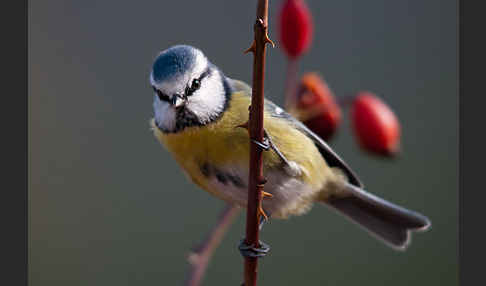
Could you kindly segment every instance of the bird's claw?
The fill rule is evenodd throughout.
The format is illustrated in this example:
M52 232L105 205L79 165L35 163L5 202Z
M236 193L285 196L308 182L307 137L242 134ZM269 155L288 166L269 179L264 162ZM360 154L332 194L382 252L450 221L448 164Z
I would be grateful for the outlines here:
M235 126L235 128L243 128L247 130L248 132L249 128L249 123L247 120L246 122L239 125Z
M271 148L271 144L268 138L269 137L264 137L262 142L256 141L258 140L251 139L252 142L264 150L267 151Z
M301 170L299 169L297 164L294 162L289 161L272 141L269 135L264 128L264 133L263 142L260 142L254 139L251 139L251 143L252 142L261 148L266 151L269 151L270 149L274 150L274 151L285 164L286 166L286 170L293 176L298 176L301 174ZM249 123L248 121L244 123L236 126L236 128L243 128L249 131Z
M269 252L270 248L270 246L261 241L259 241L259 247L254 246L253 244L251 245L246 244L245 239L242 239L240 243L238 248L243 257L247 257L258 258L263 257Z

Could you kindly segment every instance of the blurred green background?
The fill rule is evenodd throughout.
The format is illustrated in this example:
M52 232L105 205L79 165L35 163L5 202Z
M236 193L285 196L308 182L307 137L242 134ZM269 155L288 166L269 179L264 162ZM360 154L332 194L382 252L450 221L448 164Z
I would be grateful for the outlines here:
M29 1L29 225L29 279L31 285L181 285L188 268L186 253L206 235L224 204L188 182L169 154L152 137L148 123L152 115L152 93L148 80L152 61L159 51L175 44L185 43L199 47L229 76L251 82L252 57L241 53L252 43L256 1L59 1ZM321 206L315 206L309 214L286 221L273 221L265 227L261 238L272 246L272 252L260 264L259 285L458 285L458 129L456 0L411 1L309 1L315 24L314 43L301 62L301 71L320 71L339 97L365 88L378 93L397 113L403 128L402 156L396 160L382 160L368 155L359 150L351 132L347 113L338 135L330 144L358 173L370 192L428 215L433 223L431 232L414 234L411 247L404 254L393 251L341 217ZM229 231L209 267L204 285L239 285L242 281L242 259L236 247L243 235L245 220L242 214ZM282 105L286 59L279 48L267 50L266 96ZM282 1L270 0L270 37L278 41L276 13Z

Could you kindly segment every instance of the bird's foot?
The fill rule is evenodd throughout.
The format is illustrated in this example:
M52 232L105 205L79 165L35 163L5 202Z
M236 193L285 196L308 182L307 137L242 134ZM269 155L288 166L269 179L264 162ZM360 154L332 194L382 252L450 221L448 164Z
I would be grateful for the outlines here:
M254 139L251 139L252 142L264 150L267 151L271 148L272 148L273 144L272 143L267 135L266 131L264 129L264 135L263 142L260 142ZM249 121L246 121L245 123L235 126L235 128L243 128L247 130L249 133Z
M264 135L263 142L259 142L253 139L251 141L255 144L257 145L264 150L267 151L271 149L275 152L284 163L286 167L286 171L292 176L297 176L301 174L300 168L298 166L295 162L291 161L289 161L273 142L271 138L265 129L264 130Z
M263 257L269 252L270 248L270 246L261 241L258 242L259 246L257 247L254 245L248 245L245 241L245 239L242 239L238 248L240 252L243 257L249 257L258 258Z
M251 139L252 142L264 150L267 151L271 148L272 145L271 142L268 137L264 137L262 142L256 141L258 140Z

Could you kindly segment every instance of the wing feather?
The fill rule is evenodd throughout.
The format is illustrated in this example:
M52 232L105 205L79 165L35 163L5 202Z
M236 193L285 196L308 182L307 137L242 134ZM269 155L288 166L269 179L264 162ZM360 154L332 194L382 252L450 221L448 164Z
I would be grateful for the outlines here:
M265 108L268 113L275 117L281 118L286 120L290 123L297 129L307 136L312 139L314 143L325 160L331 167L337 167L345 173L350 183L361 188L365 187L355 173L335 151L321 138L309 129L306 126L291 115L268 99L265 99ZM239 80L229 79L236 91L243 91L249 95L251 95L251 87Z

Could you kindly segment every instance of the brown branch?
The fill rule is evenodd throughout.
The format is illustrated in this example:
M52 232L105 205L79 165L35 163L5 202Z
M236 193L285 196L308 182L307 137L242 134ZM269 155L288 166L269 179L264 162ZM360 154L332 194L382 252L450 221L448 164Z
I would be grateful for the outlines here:
M189 255L188 260L191 266L190 272L184 285L189 286L199 286L207 268L209 262L215 250L219 245L229 227L241 210L239 207L231 205L226 205L219 217L215 226L211 230L206 238L199 246L195 247Z
M263 122L264 98L264 81L265 61L266 43L274 44L268 37L267 31L268 25L268 0L258 0L256 19L254 26L254 40L252 45L246 52L252 51L254 55L252 87L252 94L249 123L250 143L250 157L249 176L248 197L246 227L246 236L245 241L247 245L252 245L259 247L259 210L261 206L263 187L265 180L263 176L263 170L262 149L251 142L251 139L262 143L264 137ZM244 270L245 286L256 286L257 276L257 258L251 257L245 257Z

